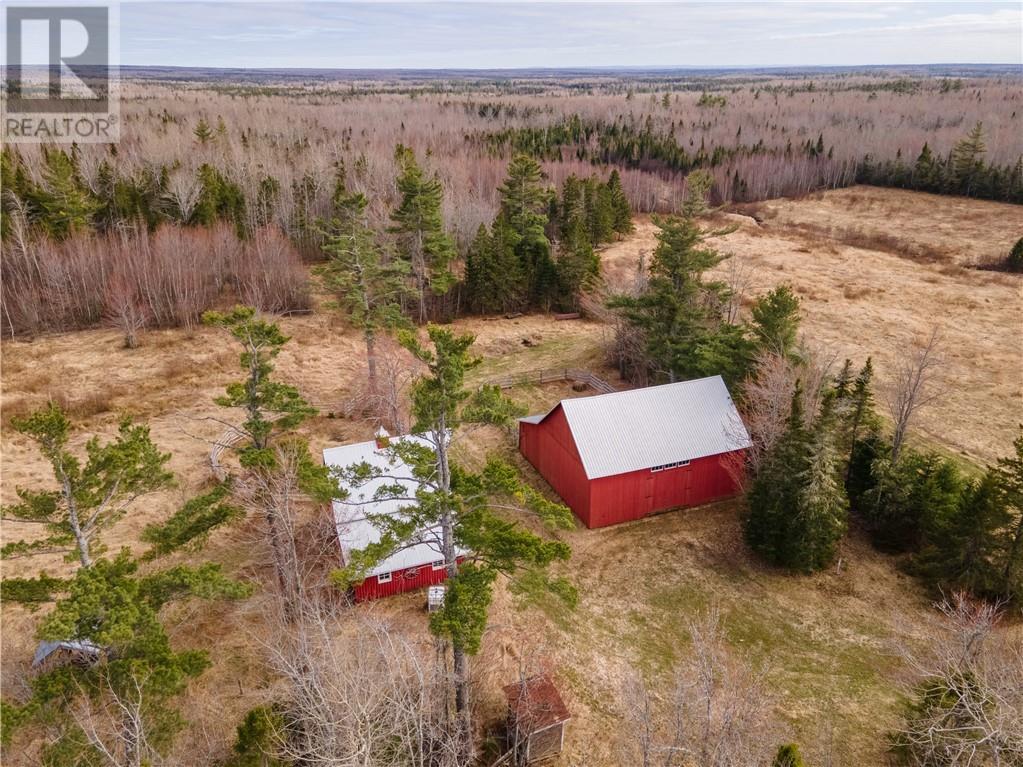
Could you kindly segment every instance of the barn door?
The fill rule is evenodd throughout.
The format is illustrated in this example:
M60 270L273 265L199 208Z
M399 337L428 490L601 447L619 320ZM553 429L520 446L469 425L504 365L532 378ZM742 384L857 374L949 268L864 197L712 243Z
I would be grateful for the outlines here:
M654 507L655 485L656 474L652 472L648 472L644 486L644 496L641 508L642 514L644 516L651 513Z

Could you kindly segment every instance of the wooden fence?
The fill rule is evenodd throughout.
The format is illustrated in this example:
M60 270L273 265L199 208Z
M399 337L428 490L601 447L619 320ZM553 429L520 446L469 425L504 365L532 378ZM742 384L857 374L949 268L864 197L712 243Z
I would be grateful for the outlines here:
M511 388L521 385L534 385L562 381L571 381L585 384L601 393L610 393L617 391L611 384L595 375L589 370L567 369L545 369L522 372L488 380L484 385L495 385L503 389Z

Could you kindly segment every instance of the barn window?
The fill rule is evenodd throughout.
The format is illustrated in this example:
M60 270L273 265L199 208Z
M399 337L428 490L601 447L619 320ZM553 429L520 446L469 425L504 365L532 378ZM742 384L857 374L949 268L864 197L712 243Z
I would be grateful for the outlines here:
M444 569L446 563L442 560L431 563L433 571Z
M392 573L388 572L389 573L382 573L377 575L377 583L387 583L391 582L392 578Z
M658 472L685 466L690 464L690 460L684 460L651 467L650 472Z

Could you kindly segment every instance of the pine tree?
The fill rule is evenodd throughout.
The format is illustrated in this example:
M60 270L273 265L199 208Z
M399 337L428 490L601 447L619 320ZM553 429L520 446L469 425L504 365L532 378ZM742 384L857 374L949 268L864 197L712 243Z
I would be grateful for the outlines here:
M464 384L466 372L481 363L468 352L475 338L432 325L427 330L431 346L425 346L408 330L400 335L404 346L430 370L412 386L411 408L415 423L412 430L429 444L394 439L389 449L407 465L419 486L415 506L403 508L401 515L375 520L381 530L380 541L353 555L349 567L335 576L342 585L358 580L376 561L418 541L418 531L439 525L441 531L442 555L448 575L444 607L430 615L430 630L447 641L452 654L455 705L462 734L470 733L468 658L480 649L495 580L500 572L513 577L541 574L551 562L568 558L568 545L543 538L494 511L494 499L508 499L555 527L572 527L572 514L563 506L552 503L521 481L513 466L490 459L480 473L471 472L454 461L450 444L461 423L503 424L520 411L494 387L484 387L473 394ZM381 474L365 463L343 472L343 482L349 486ZM472 551L463 562L458 562L457 549ZM405 495L404 487L394 489L396 500ZM561 594L572 593L562 582L557 590Z
M518 273L523 283L522 293L529 304L545 307L557 296L557 273L551 254L551 244L546 234L549 192L543 185L543 174L537 162L527 155L519 154L509 164L507 178L499 188L501 203L499 217L504 220L495 226L506 227L511 245L519 263Z
M582 220L576 218L572 230L562 242L559 251L557 265L560 299L566 307L575 307L579 293L593 282L599 274L599 260L594 251Z
M0 551L4 557L49 553L56 551L69 552L68 559L77 559L82 567L89 567L104 549L99 535L124 516L141 497L169 486L174 478L166 468L170 455L160 452L151 439L148 427L122 420L116 439L103 445L96 436L86 443L84 461L67 448L73 426L60 406L52 402L28 416L11 420L12 428L32 441L50 465L56 489L16 489L20 502L3 508L3 517L42 525L48 534L31 542L7 542Z
M392 225L390 231L395 234L397 256L409 263L418 300L418 322L425 322L430 314L428 294L443 296L454 286L456 280L449 266L456 255L454 242L444 229L442 212L443 188L437 177L428 178L419 166L411 149L400 145L395 150L395 159L402 171L396 185L403 198L391 215Z
M795 352L800 319L799 314L799 300L788 285L782 285L757 299L752 309L753 321L751 327L756 342L760 349L790 358Z
M713 178L708 171L697 170L690 173L685 179L686 191L685 199L682 204L681 212L682 216L688 219L700 216L707 212L708 206L708 198L713 185Z
M335 209L338 213L325 237L323 249L328 259L326 264L317 270L325 288L333 294L335 303L345 314L354 327L362 332L367 354L368 387L371 397L379 392L377 369L376 342L379 333L401 327L405 322L401 310L401 300L406 293L405 278L409 270L405 261L386 262L366 218L367 199L360 193L335 199Z
M808 461L805 474L799 478L802 485L792 533L798 542L795 560L787 565L807 572L822 569L834 559L837 544L847 530L848 500L840 475L839 463L834 444L834 422L831 399L826 397L822 412L813 427L808 446Z
M38 219L44 231L54 239L64 239L77 232L91 230L93 219L103 204L93 196L80 177L75 155L54 148L44 149L43 184L35 190L37 197L30 201L38 211Z

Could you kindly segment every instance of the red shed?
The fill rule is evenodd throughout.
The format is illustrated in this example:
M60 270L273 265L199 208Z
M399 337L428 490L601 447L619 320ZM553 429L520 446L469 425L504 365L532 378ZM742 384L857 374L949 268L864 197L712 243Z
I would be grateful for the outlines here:
M693 506L734 495L738 490L730 466L736 464L750 444L749 436L720 375L701 379L589 397L564 400L547 413L519 420L519 449L589 529L634 520L666 509Z
M372 479L357 488L348 488L351 495L344 501L334 501L333 510L343 565L349 561L352 552L380 540L380 531L370 519L382 515L400 515L402 508L412 505L414 501L375 498L376 490L385 485L404 485L407 498L414 498L418 483L411 478L412 472L402 461L386 449L385 439L324 449L324 464L339 468L364 463L384 471L386 475ZM354 601L363 601L392 595L441 583L447 578L442 552L441 532L439 526L422 530L407 544L381 560L353 590ZM401 436L393 439L415 441L430 446L429 442L417 436ZM466 552L457 550L457 561L462 561Z

